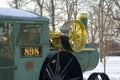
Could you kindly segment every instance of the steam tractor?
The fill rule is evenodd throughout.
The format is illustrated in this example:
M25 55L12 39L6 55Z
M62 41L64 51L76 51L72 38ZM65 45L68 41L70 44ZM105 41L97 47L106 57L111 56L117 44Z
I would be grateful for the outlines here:
M60 31L51 31L49 28L49 19L45 17L38 15L28 11L20 10L22 9L6 8L0 8L0 80L83 80L83 74L81 74L85 71L91 70L95 68L97 64L99 59L99 55L96 48L90 44L86 44L87 26L87 15L85 14L78 14L77 18L79 18L77 20L73 20L65 22L63 26L61 27ZM93 74L94 77L97 74Z

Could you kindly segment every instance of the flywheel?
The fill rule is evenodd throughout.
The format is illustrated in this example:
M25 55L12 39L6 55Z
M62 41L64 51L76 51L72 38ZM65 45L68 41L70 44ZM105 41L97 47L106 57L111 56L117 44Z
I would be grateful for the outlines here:
M106 80L110 80L107 74L103 73L93 73L89 76L88 80ZM100 78L101 79L99 79L99 78Z
M68 21L62 26L61 31L62 32L61 41L63 48L69 51L76 52L78 52L83 49L86 43L86 29L84 25L81 21L77 20L70 20L72 21Z
M51 51L51 52L47 57L45 60L45 62L43 64L42 69L41 71L39 80L83 80L83 77L81 69L79 64L77 60L73 54L69 52L63 51Z

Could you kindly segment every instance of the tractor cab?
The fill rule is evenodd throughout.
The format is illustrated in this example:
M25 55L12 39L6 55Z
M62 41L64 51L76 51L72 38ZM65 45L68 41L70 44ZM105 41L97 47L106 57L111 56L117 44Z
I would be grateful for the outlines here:
M49 42L48 29L49 19L46 18L32 13L30 12L18 9L8 8L0 8L0 80L38 80L39 78L39 77L41 66L49 50Z

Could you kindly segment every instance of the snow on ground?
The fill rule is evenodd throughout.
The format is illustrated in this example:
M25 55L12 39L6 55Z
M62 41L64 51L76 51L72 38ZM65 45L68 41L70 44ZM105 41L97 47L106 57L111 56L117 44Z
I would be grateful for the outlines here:
M106 57L106 74L109 76L110 80L120 80L120 57L116 56L112 56L110 57ZM86 79L84 80L88 80L87 79L90 75L91 74L95 72L104 72L104 63L103 62L99 62L97 66L94 70L90 71L88 71L84 72L83 77Z

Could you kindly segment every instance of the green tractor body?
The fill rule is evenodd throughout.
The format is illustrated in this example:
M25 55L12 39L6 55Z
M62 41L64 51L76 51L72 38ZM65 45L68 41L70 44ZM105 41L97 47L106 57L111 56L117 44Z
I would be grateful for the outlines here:
M49 37L49 19L30 12L21 10L5 8L0 8L0 80L40 80L40 79L44 80L48 79L49 80L49 78L46 78L46 76L42 74L47 74L51 79L55 76L49 76L51 75L47 73L51 70L50 69L55 69L54 68L55 67L51 65L53 64L54 66L55 62L57 65L57 61L56 58L52 57L52 59L50 59L51 63L50 64L51 68L50 68L48 64L45 65L46 58L49 54L53 54L49 48L50 48ZM78 62L81 67L83 73L85 71L94 69L96 67L99 57L97 50L92 46L88 45L86 45L86 48L94 48L94 50L88 50L90 49L83 50L77 53L71 52L69 53L74 53L67 58L71 58L68 62L64 56L70 55L67 52L67 55L61 54L60 53L61 58L59 59L64 59L61 65L62 66L68 66L66 65L67 61L68 63L73 60L74 62L77 59ZM64 78L60 76L62 76L62 72L61 75L59 76L59 80L60 79ZM40 78L40 74L44 76L44 78ZM47 68L43 68L43 64L44 65L48 67ZM76 57L72 58L73 54ZM66 67L62 70L64 70L68 68ZM66 79L68 79L68 77L64 77ZM56 72L55 71L57 77L57 71ZM46 72L42 71L45 70L46 70ZM71 68L75 68L77 67L73 67ZM54 70L59 70L58 71L60 70L56 69ZM66 62L65 64L64 61Z

